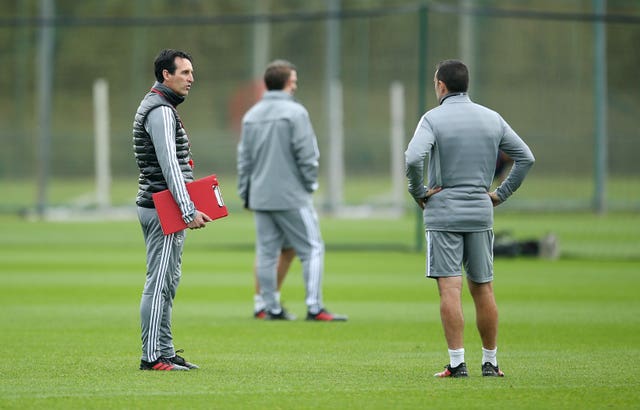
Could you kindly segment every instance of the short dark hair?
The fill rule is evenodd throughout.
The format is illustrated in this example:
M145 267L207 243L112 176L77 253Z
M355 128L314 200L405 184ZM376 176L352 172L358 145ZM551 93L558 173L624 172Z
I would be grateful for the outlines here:
M297 71L295 65L285 60L276 60L270 63L269 63L265 71L264 80L267 90L283 90L290 77L292 71Z
M436 74L436 79L443 82L447 88L449 92L467 92L469 83L469 74L467 66L459 60L450 60L452 59L439 62L436 66L437 73Z
M184 58L192 62L192 57L187 53L183 51L172 49L164 49L159 53L154 62L154 69L156 80L161 83L164 81L163 70L167 69L169 73L174 74L176 69L175 60L176 57Z

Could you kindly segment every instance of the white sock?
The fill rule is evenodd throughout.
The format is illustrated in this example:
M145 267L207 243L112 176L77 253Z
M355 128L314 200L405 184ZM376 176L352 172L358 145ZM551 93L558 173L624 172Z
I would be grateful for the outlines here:
M265 304L263 299L261 295L259 294L255 294L254 297L254 310L257 312L266 308L266 304Z
M278 291L277 290L274 294L276 302L279 304L280 304L280 292Z
M463 347L459 349L448 349L448 351L450 358L450 368L454 368L458 366L465 361L464 359L464 355L465 351Z
M485 349L483 346L482 351L482 364L483 364L487 362L491 363L493 366L497 366L497 346L495 349L491 350Z

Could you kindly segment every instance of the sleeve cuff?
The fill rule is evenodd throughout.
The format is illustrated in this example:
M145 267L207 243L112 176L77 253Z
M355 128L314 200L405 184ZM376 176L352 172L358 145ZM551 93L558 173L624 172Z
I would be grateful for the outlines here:
M191 214L183 215L183 221L187 224L191 223L194 220L195 216L195 210L190 213Z

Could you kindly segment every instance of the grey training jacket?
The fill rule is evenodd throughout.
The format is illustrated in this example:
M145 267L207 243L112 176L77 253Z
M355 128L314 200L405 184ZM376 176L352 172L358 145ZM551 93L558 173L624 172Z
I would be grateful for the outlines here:
M312 204L312 193L317 189L319 153L315 134L311 124L307 110L293 99L291 95L282 91L267 91L261 100L246 113L242 122L242 133L237 152L238 192L240 197L249 209L262 211L298 209Z
M498 113L471 101L465 92L445 96L441 105L427 112L421 119L405 153L406 167L410 193L416 201L425 197L427 188L424 184L424 163L428 160L428 188L442 187L444 189L428 199L424 213L424 220L427 230L459 232L483 231L493 228L493 205L487 193L490 188L494 174L498 152L502 150L515 161L509 175L497 189L498 196L503 202L519 187L535 160L530 149Z

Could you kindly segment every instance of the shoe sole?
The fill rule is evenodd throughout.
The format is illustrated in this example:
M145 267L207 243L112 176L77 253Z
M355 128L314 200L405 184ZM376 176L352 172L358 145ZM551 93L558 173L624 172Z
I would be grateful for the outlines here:
M282 317L276 317L267 315L263 320L268 321L295 321L296 319L296 317L294 316Z
M487 367L485 371L485 367L483 364L482 371L482 376L485 377L504 377L504 373L498 368L497 367L495 368L492 366Z
M306 320L308 321L329 322L336 321L345 322L349 319L345 316L335 315L333 315L329 318L318 318L314 316L307 316Z
M191 370L187 367L182 366L174 364L169 365L169 364L164 363L162 364L158 364L154 366L149 368L147 367L140 367L140 370L145 371L187 371Z
M434 374L434 377L441 378L464 378L468 377L468 371L466 367L467 366L459 366L457 367L455 373L451 371L451 370L450 366L446 366L444 371Z
M330 319L322 319L308 318L307 321L318 322L345 322L348 320L346 319L340 319L336 318Z
M467 378L468 376L468 374L466 373L462 374L458 374L454 375L454 374L445 375L441 375L441 373L437 373L433 375L435 376L433 377L440 378Z

